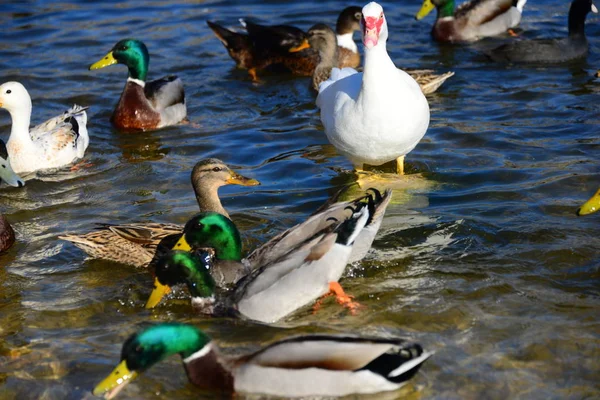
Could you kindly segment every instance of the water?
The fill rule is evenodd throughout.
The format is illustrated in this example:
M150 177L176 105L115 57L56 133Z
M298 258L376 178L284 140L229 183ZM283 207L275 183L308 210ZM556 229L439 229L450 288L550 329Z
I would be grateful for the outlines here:
M91 390L117 363L124 338L148 321L184 320L199 325L231 351L248 350L290 334L327 331L410 337L436 352L413 381L390 398L594 398L599 396L600 356L600 273L597 260L600 232L597 216L575 218L575 209L600 186L597 157L598 81L591 75L600 65L596 43L598 17L590 15L587 31L592 43L588 61L555 68L509 67L482 61L480 52L506 39L492 39L459 48L433 44L428 35L434 16L421 23L411 19L420 6L383 3L392 33L387 46L397 65L457 72L430 101L432 120L427 136L407 158L408 172L424 176L395 193L372 253L361 265L351 268L342 284L369 309L353 318L331 301L315 316L305 309L275 328L246 322L192 317L186 300L149 312L142 308L152 283L148 272L92 259L70 244L56 239L61 233L91 231L95 222L153 221L183 223L198 210L188 179L192 166L203 157L219 157L241 172L262 182L260 188L226 187L221 190L223 202L242 229L247 249L306 217L340 186L351 182L350 164L326 142L307 79L273 75L263 77L263 84L254 85L235 66L204 22L207 18L235 26L238 17L251 16L268 23L292 23L305 29L316 22L332 23L347 2L249 2L18 2L2 4L0 48L1 81L18 80L28 88L34 103L33 123L38 123L76 103L89 106L91 143L85 160L93 165L73 173L67 169L30 179L24 189L0 187L0 208L17 230L18 242L0 261L0 399L92 399ZM127 75L123 65L90 72L86 68L105 54L117 40L127 37L143 38L151 52L150 79L176 73L184 81L191 125L132 135L117 134L108 122ZM148 371L120 395L127 398L198 398L199 392L187 383L177 356ZM522 26L529 38L566 34L566 1L547 0L528 3ZM0 136L7 141L11 124L7 111L0 112Z

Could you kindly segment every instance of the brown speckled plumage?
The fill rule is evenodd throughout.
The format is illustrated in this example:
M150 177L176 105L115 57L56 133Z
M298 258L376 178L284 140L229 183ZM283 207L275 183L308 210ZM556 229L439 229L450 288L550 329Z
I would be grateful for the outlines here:
M15 240L15 234L13 230L5 216L0 214L0 253L1 253L7 250L14 244Z

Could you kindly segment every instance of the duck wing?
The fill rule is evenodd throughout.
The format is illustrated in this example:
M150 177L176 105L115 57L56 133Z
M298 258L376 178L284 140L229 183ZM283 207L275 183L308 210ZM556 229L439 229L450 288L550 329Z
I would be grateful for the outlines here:
M41 147L49 158L60 158L61 153L69 153L76 151L78 157L83 157L85 150L89 143L89 139L86 125L87 121L86 107L75 105L62 115L52 118L41 124L36 126L30 130L30 136L37 146Z
M393 390L398 388L415 375L422 365L431 355L418 344L399 339L389 339L334 335L304 335L290 338L274 343L255 353L237 360L240 365L235 374L236 387L242 391L267 393L273 395L284 395L292 393L296 396L312 396L316 395L341 396L356 393L375 393L384 390ZM279 379L260 380L256 378L268 372ZM297 382L300 377L304 380L308 380L310 384L298 385Z
M177 76L172 75L146 83L144 90L145 95L155 109L158 111L164 110L174 105L185 103L185 95L182 81Z
M468 20L469 25L482 25L488 23L508 11L513 7L514 0L473 0L462 4L458 7L454 15L456 20L461 19Z
M279 25L271 26L263 25L244 20L244 24L250 38L257 49L270 51L282 54L288 54L290 49L299 45L307 39L306 33L300 29L289 25Z

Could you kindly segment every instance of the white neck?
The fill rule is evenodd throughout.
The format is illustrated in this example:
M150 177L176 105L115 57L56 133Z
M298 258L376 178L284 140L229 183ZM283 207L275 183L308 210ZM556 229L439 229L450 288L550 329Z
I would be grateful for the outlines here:
M11 116L12 122L11 134L11 138L22 140L26 140L31 141L31 136L30 138L29 132L31 113L32 109L31 102L28 104L24 105L20 108L16 110L8 110Z
M338 46L348 49L355 53L358 53L358 49L356 44L353 39L353 33L348 33L344 34L338 34L337 37L337 42Z
M196 359L201 358L205 356L210 353L213 349L213 347L212 343L209 343L206 345L201 349L184 359L183 358L183 362L187 364Z
M145 82L141 80L135 79L130 77L129 76L127 80L130 82L132 82L142 87L142 88L145 87Z
M385 87L388 83L387 76L392 76L397 73L397 69L387 52L385 41L380 41L377 45L370 49L364 48L364 66L362 84L358 101L365 102L362 104L371 104L376 105L386 100L381 97L381 93L388 93Z

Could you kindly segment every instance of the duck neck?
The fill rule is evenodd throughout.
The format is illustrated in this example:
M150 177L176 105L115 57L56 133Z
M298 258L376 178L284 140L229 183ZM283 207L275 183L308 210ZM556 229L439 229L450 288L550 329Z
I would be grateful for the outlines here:
M199 207L202 212L216 212L225 216L229 218L229 215L222 205L218 195L218 186L208 185L200 181L198 181L193 183L194 190Z
M28 102L28 103L19 108L15 110L8 110L11 116L12 123L10 139L17 139L21 141L25 140L31 142L31 137L29 134L30 121L32 108L31 101Z
M580 9L577 4L573 4L569 13L568 21L569 37L576 38L585 38L585 20L587 15L586 11Z
M387 81L386 77L394 73L396 68L387 52L385 42L381 42L369 50L365 48L365 59L363 76L359 102L365 102L362 104L380 104L381 100L381 93L386 92L385 88L381 90L381 86L387 85Z
M449 0L445 3L437 8L437 18L439 19L449 17L453 17L454 15L455 5L454 0Z
M349 32L351 33L337 34L337 43L339 47L342 47L350 50L355 53L358 53L358 49L356 44L354 41L353 36L353 32Z
M201 388L216 391L220 391L223 393L232 393L234 384L232 373L226 365L224 361L219 355L217 350L213 344L209 344L187 357L183 361L185 370L191 383Z

